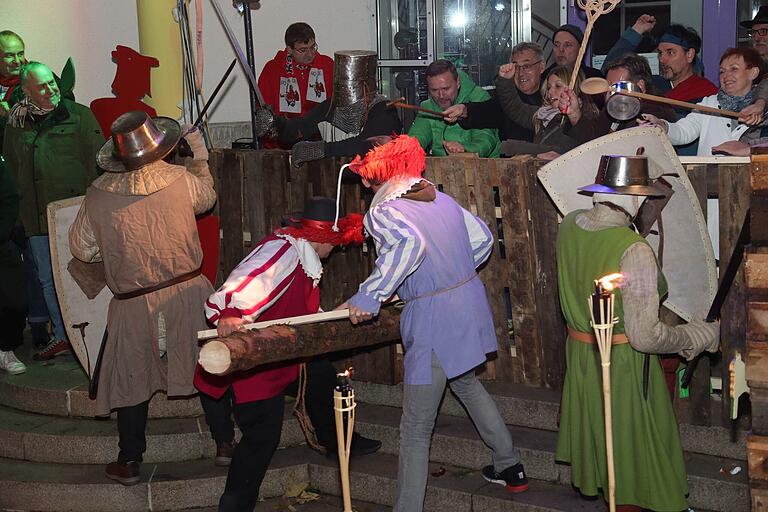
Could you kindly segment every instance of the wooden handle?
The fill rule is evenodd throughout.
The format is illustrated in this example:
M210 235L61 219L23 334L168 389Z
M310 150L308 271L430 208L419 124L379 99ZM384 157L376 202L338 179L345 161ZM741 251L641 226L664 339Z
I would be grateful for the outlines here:
M260 329L274 325L282 324L285 325L300 325L349 318L349 309L344 309L318 313L265 321L248 324L241 326L245 330ZM198 331L198 340L203 340L218 337L216 328L208 330Z
M430 114L441 118L444 117L444 113L424 108L417 106L399 102L400 101L396 101L391 103L392 106L413 110Z
M616 91L617 94L633 97L649 101L671 105L690 110L694 110L726 117L739 118L740 113L734 111L726 110L698 104L691 103L654 95L639 92L621 91Z

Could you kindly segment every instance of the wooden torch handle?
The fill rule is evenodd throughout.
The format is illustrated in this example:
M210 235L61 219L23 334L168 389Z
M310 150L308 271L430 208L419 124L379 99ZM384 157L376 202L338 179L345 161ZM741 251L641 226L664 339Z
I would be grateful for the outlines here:
M399 102L399 101L391 102L391 106L393 106L411 110L413 110L433 115L441 118L444 117L444 113L424 108L417 106Z

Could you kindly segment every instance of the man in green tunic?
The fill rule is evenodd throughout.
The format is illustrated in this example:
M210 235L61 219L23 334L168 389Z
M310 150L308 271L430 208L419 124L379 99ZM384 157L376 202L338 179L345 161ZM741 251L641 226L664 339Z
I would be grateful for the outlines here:
M643 363L645 354L678 353L689 360L704 350L718 350L719 325L696 320L673 328L659 321L660 297L666 294L666 283L653 251L646 240L632 230L631 226L642 202L648 196L660 195L657 188L649 182L646 157L604 157L595 184L580 189L594 194L592 209L570 212L560 226L557 243L558 282L561 305L569 330L566 350L567 368L564 384L556 459L571 464L572 484L584 495L594 496L601 492L607 500L608 492L600 355L592 331L587 299L594 289L594 280L619 271L624 276L615 294L615 312L619 322L615 325L611 361L611 374L616 504L619 511L679 511L687 509L687 478L676 420L657 355L651 355L647 399L643 395ZM621 159L627 166L616 165Z

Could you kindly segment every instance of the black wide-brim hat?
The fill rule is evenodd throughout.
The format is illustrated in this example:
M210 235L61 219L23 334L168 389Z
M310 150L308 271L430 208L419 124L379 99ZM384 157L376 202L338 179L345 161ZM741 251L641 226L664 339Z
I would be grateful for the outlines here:
M146 112L140 111L132 111L121 115L111 125L112 137L103 144L96 157L98 166L108 172L118 173L133 171L153 162L160 160L170 153L177 144L181 138L181 128L178 122L168 117L158 117L150 118Z
M284 234L296 238L302 238L310 242L329 243L336 246L342 245L361 244L365 238L363 228L363 215L356 213L351 213L344 217L340 211L337 225L333 226L336 220L336 203L332 198L318 196L307 199L303 212L292 214L282 220L285 227L277 231L278 234Z
M740 25L745 28L750 29L756 24L768 24L768 6L763 6L759 8L758 12L752 20L747 20L740 22Z

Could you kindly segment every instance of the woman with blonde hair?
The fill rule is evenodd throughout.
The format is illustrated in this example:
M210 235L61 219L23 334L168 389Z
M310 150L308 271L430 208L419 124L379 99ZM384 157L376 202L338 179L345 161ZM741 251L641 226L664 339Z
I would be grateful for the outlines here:
M542 107L537 107L523 103L516 88L514 81L517 66L513 63L501 65L496 83L498 98L505 115L521 126L533 129L535 134L533 143L515 140L509 140L501 142L501 155L506 156L525 154L542 155L549 152L564 153L577 146L578 142L567 134L575 120L571 119L572 114L561 101L561 94L567 90L572 68L564 66L555 66L541 83ZM581 116L596 117L599 111L589 96L578 93ZM575 90L580 90L580 83L585 77L580 71L576 83Z

